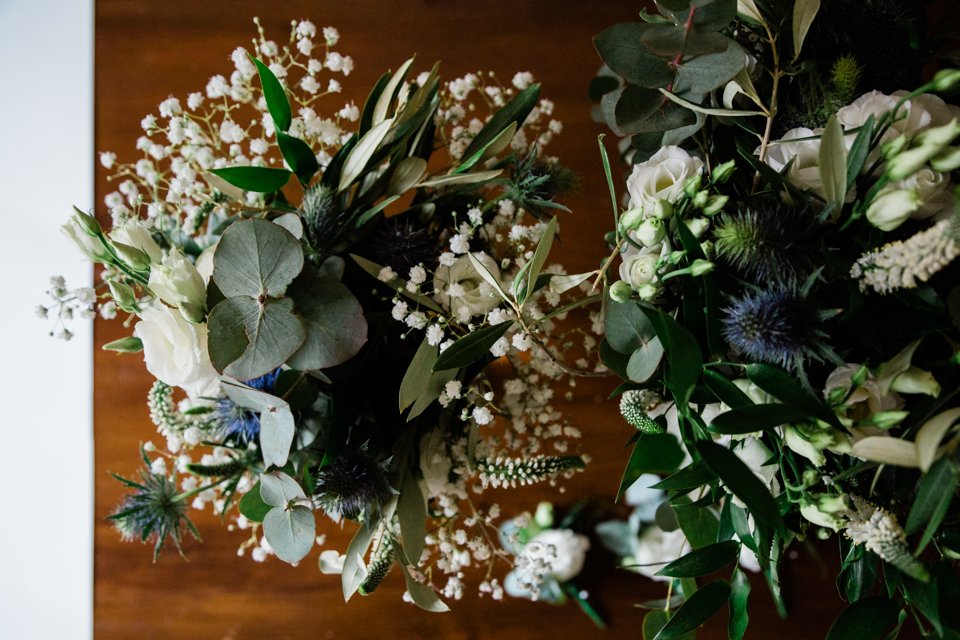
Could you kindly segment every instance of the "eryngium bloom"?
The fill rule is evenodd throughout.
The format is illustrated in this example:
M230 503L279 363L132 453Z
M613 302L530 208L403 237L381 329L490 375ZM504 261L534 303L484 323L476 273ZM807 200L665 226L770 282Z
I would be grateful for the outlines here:
M256 440L260 432L260 421L258 413L248 408L238 405L229 398L220 398L217 403L215 422L222 440L232 440L243 447ZM246 385L252 388L269 393L273 392L280 372L280 368L257 378L247 381Z
M714 233L715 247L718 256L748 278L758 283L774 282L794 282L804 279L812 270L811 255L815 255L811 240L817 225L809 209L791 206L784 203L771 203L763 202L730 215L723 216Z
M315 499L328 515L335 518L343 518L356 519L371 507L379 506L390 494L390 487L383 469L379 464L360 451L348 451L341 454L327 465L319 469L316 475Z
M749 292L734 301L726 310L723 332L728 343L749 360L780 365L791 370L800 369L807 356L817 356L819 337L815 328L818 322L817 312L801 294L783 287L773 289Z

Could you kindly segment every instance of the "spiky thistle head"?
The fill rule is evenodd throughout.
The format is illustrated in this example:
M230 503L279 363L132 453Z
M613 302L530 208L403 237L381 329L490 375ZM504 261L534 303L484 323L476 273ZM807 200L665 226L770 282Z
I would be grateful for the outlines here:
M317 471L314 495L316 501L327 514L334 518L358 519L365 513L385 502L391 492L384 466L359 450L351 450L342 453L332 461Z
M320 264L328 256L335 252L335 248L347 228L346 223L347 215L340 207L334 191L325 185L319 183L306 190L300 209L300 213L304 226L304 238L312 251L309 255L315 263Z
M517 159L505 196L532 214L538 216L547 214L549 210L568 210L554 200L575 190L578 183L574 173L554 159L545 160L540 157L538 147L534 144L528 153Z
M792 206L783 202L764 200L743 208L736 213L722 216L714 231L714 248L718 257L729 264L746 278L758 283L771 281L789 283L801 280L813 270L814 239L817 226L815 218L809 208Z
M856 95L862 72L862 68L853 55L847 54L837 58L830 69L830 78L835 100L842 104L850 103Z
M365 256L381 265L390 267L400 274L407 274L411 268L421 264L429 270L433 270L436 266L440 248L440 234L430 227L429 222L420 220L415 214L407 213L384 219L374 230L365 242L366 250Z
M184 530L189 531L194 538L199 540L199 534L186 515L187 505L186 495L178 492L175 481L162 474L154 473L149 468L140 471L140 483L115 474L113 476L131 490L123 499L113 514L108 517L125 540L139 539L143 542L154 542L153 558L155 562L166 540L171 540L182 556L182 542Z
M818 328L819 313L803 292L796 287L777 286L770 289L750 291L737 298L726 308L723 323L723 333L730 346L751 361L780 365L789 370L802 372L804 363L809 359L822 360L825 356L832 357L828 347L822 342L824 335Z

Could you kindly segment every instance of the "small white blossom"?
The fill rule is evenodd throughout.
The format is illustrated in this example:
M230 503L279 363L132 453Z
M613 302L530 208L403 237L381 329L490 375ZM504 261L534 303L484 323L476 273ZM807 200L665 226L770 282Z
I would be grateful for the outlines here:
M492 412L486 407L475 407L471 414L474 421L479 425L485 425L490 423L493 419Z
M382 282L389 282L397 278L396 272L389 266L383 266L379 272L377 278Z
M506 337L501 337L492 345L490 349L490 353L495 357L500 357L504 356L508 352L510 344Z
M512 82L513 86L522 91L529 87L533 83L534 79L533 75L529 72L519 72L514 75Z
M438 325L434 324L427 328L426 336L428 343L432 346L440 345L444 338L444 330Z
M104 168L109 169L113 168L116 161L116 154L112 152L101 152L99 155L99 159L100 163Z

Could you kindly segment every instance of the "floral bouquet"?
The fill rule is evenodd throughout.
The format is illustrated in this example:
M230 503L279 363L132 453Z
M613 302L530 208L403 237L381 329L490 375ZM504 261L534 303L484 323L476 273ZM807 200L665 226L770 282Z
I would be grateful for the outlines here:
M99 157L119 186L105 198L111 222L107 229L93 216L78 210L63 230L86 257L100 266L96 289L69 290L59 278L52 284L53 303L39 310L57 320L56 334L69 338L64 321L75 315L125 316L133 334L103 348L142 355L155 381L148 398L150 416L166 443L141 447L145 468L134 478L117 477L130 491L111 518L123 536L153 542L155 556L168 541L179 549L187 532L198 535L186 514L209 505L249 535L238 552L297 563L325 541L317 526L318 511L338 523L349 520L360 525L348 548L319 553L321 571L341 574L345 596L371 593L395 565L403 573L411 601L428 610L446 610L442 597L460 599L466 565L488 566L480 592L502 597L503 587L491 570L498 559L512 566L512 553L498 545L499 506L478 510L471 497L489 487L513 487L569 475L585 464L572 445L580 433L553 408L553 384L568 373L559 351L563 333L556 323L578 302L563 306L561 296L581 283L547 261L558 226L550 213L564 208L554 200L572 186L571 174L542 150L561 128L529 73L518 73L506 87L491 73L441 82L437 66L412 77L413 59L379 79L364 106L333 104L354 61L335 50L339 32L303 21L293 23L288 43L276 44L260 30L251 50L234 50L232 74L212 76L204 91L161 102L158 115L144 117L137 161L120 165L112 152Z
M960 218L954 181L960 162L960 109L945 100L960 80L960 70L938 69L947 39L919 4L887 1L821 3L817 0L663 0L639 22L614 25L595 38L605 67L592 86L602 116L623 140L619 149L631 164L626 211L615 206L610 258L597 273L605 283L603 362L624 380L618 391L622 416L637 432L620 490L635 509L629 521L602 522L597 534L631 568L669 583L668 599L648 605L643 637L681 638L728 604L730 638L742 638L747 625L750 583L743 567L761 572L783 616L779 562L790 544L807 539L832 539L839 548L838 590L849 605L834 623L829 638L882 638L912 626L928 637L958 637L960 505L954 498L960 484L960 270Z

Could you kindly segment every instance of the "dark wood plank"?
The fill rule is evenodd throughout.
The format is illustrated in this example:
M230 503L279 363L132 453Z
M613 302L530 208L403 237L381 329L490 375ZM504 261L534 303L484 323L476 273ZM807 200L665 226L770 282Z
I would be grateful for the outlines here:
M609 24L635 18L639 7L632 1L562 2L543 0L449 0L256 3L249 0L226 2L152 2L148 0L98 0L96 20L96 149L117 151L121 159L133 157L140 119L163 99L202 89L210 75L230 72L229 53L254 35L251 17L259 14L269 33L282 40L291 19L303 17L341 29L341 50L353 56L358 67L344 82L344 95L360 102L379 74L416 52L421 63L439 59L446 78L488 68L507 80L517 70L530 70L541 82L566 130L549 148L582 178L580 191L568 200L574 213L563 218L563 259L570 272L590 269L603 254L602 235L611 217L595 137L605 129L591 121L586 87L600 64L590 38ZM170 552L153 566L148 547L123 543L103 519L120 499L122 489L106 475L108 470L128 474L135 469L137 444L155 436L143 401L151 381L138 358L97 352L95 372L96 498L95 625L98 640L134 638L351 638L355 640L392 637L516 638L602 637L572 604L561 609L520 601L498 604L469 595L447 615L427 615L400 601L402 582L393 575L375 595L343 604L338 579L318 573L313 556L295 569L276 561L258 564L234 554L243 534L226 530L210 515L196 519L206 543L188 545L188 563ZM579 383L575 401L564 405L584 433L584 446L595 462L560 495L541 486L507 496L493 491L484 498L519 512L546 498L562 503L578 496L614 494L627 453L622 444L630 435L611 402L601 403L615 385L611 380ZM782 624L758 581L750 637L763 638L783 627L792 638L821 637L840 607L830 576L808 557L800 562L787 561L788 590L797 615ZM604 601L613 629L606 637L638 637L642 614L632 603L662 596L661 586L609 568L591 572L585 584ZM123 327L97 322L97 345L123 335ZM326 525L328 539L345 547L351 533ZM614 559L598 549L590 554L597 568L609 567ZM97 181L98 203L109 189L101 169ZM727 637L720 620L703 637Z

